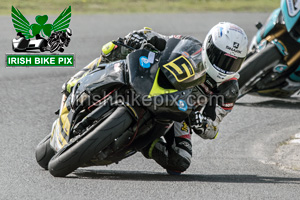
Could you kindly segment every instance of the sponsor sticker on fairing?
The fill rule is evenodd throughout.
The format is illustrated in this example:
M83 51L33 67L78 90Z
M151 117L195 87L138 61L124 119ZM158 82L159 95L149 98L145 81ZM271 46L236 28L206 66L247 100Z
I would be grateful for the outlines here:
M178 108L179 110L184 112L187 111L188 107L186 102L183 100L178 100L177 104L178 102Z
M141 67L146 68L150 68L151 65L147 57L145 56L141 56L139 59L140 65Z
M150 51L148 55L148 62L152 64L154 63L155 55L155 53Z
M300 10L300 0L286 0L287 4L288 12L291 17L293 17L298 14L298 13Z

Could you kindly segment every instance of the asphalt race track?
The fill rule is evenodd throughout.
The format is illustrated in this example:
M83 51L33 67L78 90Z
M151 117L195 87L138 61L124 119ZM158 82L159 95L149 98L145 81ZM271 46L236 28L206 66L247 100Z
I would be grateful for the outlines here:
M74 32L70 46L65 52L76 54L76 69L48 68L5 68L5 53L12 53L11 46L11 40L15 35L10 16L0 16L1 27L0 48L0 89L1 93L0 102L0 199L127 199L290 199L299 199L300 191L300 173L295 171L283 169L274 157L277 147L292 135L299 132L300 101L280 100L250 96L246 96L238 102L232 113L226 117L221 126L221 130L217 139L213 141L206 141L193 134L193 158L191 166L183 176L170 176L152 160L148 160L137 154L117 164L105 167L80 168L66 178L54 178L48 172L41 169L36 162L34 153L36 145L50 130L52 124L56 117L53 113L59 108L61 86L68 78L98 56L102 45L108 41L125 35L132 30L136 30L146 26L167 35L175 34L192 35L203 41L208 30L219 21L231 21L244 28L250 40L256 31L254 24L260 20L264 22L269 14L231 13L207 13L203 14L166 14L100 15L72 16L71 27ZM29 21L34 21L34 16L30 16ZM54 20L55 16L50 18L49 22Z

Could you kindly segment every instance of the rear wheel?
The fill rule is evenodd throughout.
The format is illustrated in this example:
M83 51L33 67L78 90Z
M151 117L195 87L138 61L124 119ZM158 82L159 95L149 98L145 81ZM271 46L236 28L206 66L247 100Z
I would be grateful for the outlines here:
M35 153L36 157L36 160L41 167L47 170L48 168L48 164L51 159L55 154L55 151L51 148L50 144L50 140L51 134L50 134L47 136L37 145Z
M63 148L50 160L49 165L49 170L52 175L56 177L64 177L78 168L88 161L92 159L92 157L105 148L121 135L128 129L132 122L132 118L131 116L124 107L118 107L112 114L93 130L87 134L83 134L78 138L76 140L71 142Z
M246 60L243 65L243 68L239 71L240 77L238 81L240 89L240 94L239 98L246 94L252 90L254 85L249 82L263 70L267 70L271 67L276 66L282 59L282 55L274 44L269 44L266 48L259 52L253 55Z

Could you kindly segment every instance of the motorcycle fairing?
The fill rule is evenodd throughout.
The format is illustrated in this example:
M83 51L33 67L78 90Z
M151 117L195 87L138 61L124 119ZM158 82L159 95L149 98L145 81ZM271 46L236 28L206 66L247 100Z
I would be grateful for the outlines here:
M63 147L62 140L58 139L61 138L61 127L59 122L59 118L55 120L52 126L51 133L50 144L52 148L56 151L60 150Z
M135 51L127 56L127 61L129 73L129 84L136 90L138 94L153 96L156 96L161 94L170 93L191 88L204 82L206 70L202 63L202 57L201 55L202 47L200 42L193 38L178 39L172 38L167 41L165 49L160 56L160 54L155 54L152 52L144 49ZM155 90L162 93L154 93ZM154 58L150 59L151 54ZM157 88L159 84L161 88ZM156 83L163 82L163 84Z
M192 90L193 89L186 89L188 90L180 91L176 92L167 94L163 94L159 96L152 97L150 98L152 103L148 108L154 115L157 119L167 119L180 122L186 119L189 115L193 108L196 103L196 98L191 98ZM181 102L184 102L185 106L182 110Z
M300 31L298 27L300 22L299 23L300 13L300 8L296 8L297 6L299 7L300 6L300 2L299 1L298 5L294 5L294 1L292 0L281 0L281 7L273 11L272 13L267 20L264 27L259 30L258 31L256 35L256 41L258 45L271 31L272 31L276 24L280 23L285 25L288 32L291 32L293 28L298 33L296 34L298 37L297 42L300 42L300 36L299 38Z
M71 94L66 100L61 110L58 118L53 124L51 132L51 136L50 143L53 149L58 150L62 148L69 142L70 136L70 132L71 124L74 114L74 110L71 109Z
M106 65L105 69L98 68L90 72L77 82L77 84L72 89L76 89L75 94L75 102L79 98L82 93L87 92L92 95L98 92L102 92L103 86L107 87L116 85L125 84L125 81L123 73L123 65L125 61L119 61L111 63ZM66 145L70 138L70 131L72 124L71 124L74 114L74 110L70 108L72 103L71 100L72 94L67 99L61 111L58 119L54 123L52 127L51 138L51 145L56 151L62 148Z
M114 85L125 85L126 83L123 70L125 65L125 60L122 60L110 63L109 63L103 68L98 68L90 72L77 83L78 85L76 91L76 97L78 98L82 93L86 91L89 95L91 93L94 94L100 94L97 92L101 92L102 89L103 91L103 86L108 87Z
M150 63L150 67L146 68L141 66L140 63L140 57L144 57L148 58L149 54L150 51L143 49L142 50L138 50L128 55L126 59L127 64L128 68L128 77L129 85L135 90L138 95L151 97L152 96L157 96L163 94L177 92L175 91L178 91L173 88L166 88L161 85L158 84L158 81L160 73L159 66L157 60L158 55L157 57L156 53L154 58L153 63Z
M275 26L278 22L278 20L281 10L279 7L278 9L274 10L272 14L270 15L265 24L267 24L264 27L259 30L258 31L256 35L256 40L258 45L264 37L265 38Z
M289 33L298 21L300 16L300 11L298 7L300 6L299 0L298 2L297 0L298 5L293 5L295 4L293 0L281 0L281 7L285 22L286 28L287 26L287 30Z
M188 89L180 91L176 90L169 82L165 76L161 71L161 67L159 67L157 60L147 68L142 67L139 62L139 57L148 57L150 51L144 50L138 50L132 53L127 56L127 64L128 68L129 84L136 92L140 97L140 101L142 98L147 99L146 104L150 104L146 107L158 118L163 118L172 120L177 121L182 121L187 118L192 108L193 103L189 104L185 112L178 109L178 100L189 101L187 100L193 89Z
M168 80L174 87L175 89L180 90L184 90L188 88L191 88L204 82L205 78L205 74L206 70L202 63L202 58L201 54L202 48L201 44L193 38L188 38L180 39L172 38L167 41L166 47L159 61L159 65L161 70L164 74Z
M160 74L161 72L159 68L156 74L155 79L152 86L151 90L148 96L148 98L149 98L163 94L169 93L173 93L179 91L175 89L166 89L160 86L158 82L159 75L162 75Z
M290 75L290 79L296 82L300 82L300 76L296 75L297 74L295 73L300 74L300 65L295 71L295 72Z

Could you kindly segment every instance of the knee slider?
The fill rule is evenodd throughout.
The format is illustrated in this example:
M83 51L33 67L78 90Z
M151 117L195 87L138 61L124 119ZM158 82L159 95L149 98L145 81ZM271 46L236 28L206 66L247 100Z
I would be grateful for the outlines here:
M182 171L180 172L186 171L189 167L191 163L191 159L192 155L188 152L182 149L178 149L178 151L170 151L169 163L169 167L171 170Z

